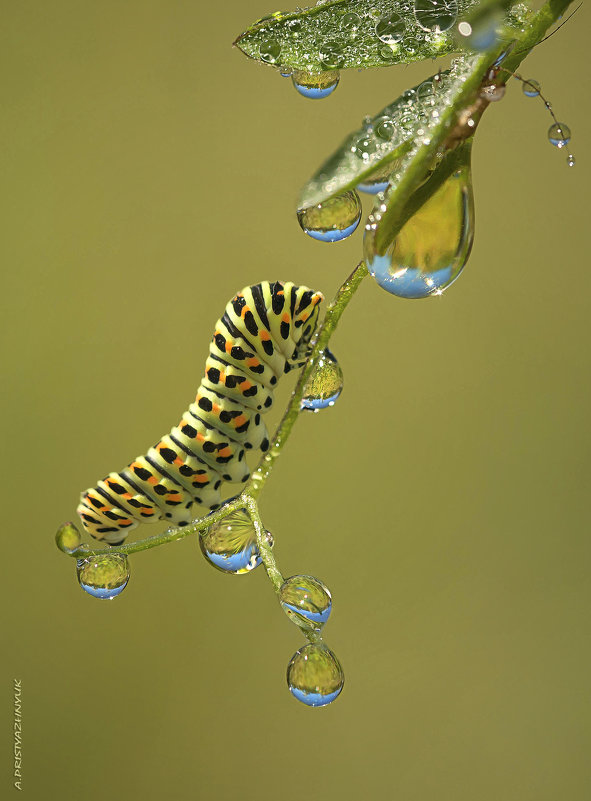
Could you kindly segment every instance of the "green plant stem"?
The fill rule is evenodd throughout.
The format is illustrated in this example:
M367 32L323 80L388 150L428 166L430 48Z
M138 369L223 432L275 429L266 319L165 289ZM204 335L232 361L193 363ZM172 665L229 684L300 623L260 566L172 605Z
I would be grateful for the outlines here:
M438 152L444 147L461 114L478 100L482 84L495 61L511 46L511 50L502 62L502 70L514 71L535 45L541 41L552 24L561 16L573 0L549 0L530 21L524 31L520 33L515 29L508 29L512 41L498 43L488 50L474 57L470 72L453 102L441 117L437 126L429 131L428 141L415 149L402 166L403 173L400 179L387 195L384 208L379 210L379 224L376 230L375 245L378 253L383 254L400 231L406 219L405 208L423 181ZM477 111L475 122L480 118L483 108ZM504 83L501 72L498 83Z
M365 265L362 261L341 286L335 297L328 306L323 323L314 337L310 356L300 375L285 413L272 440L269 450L263 457L248 482L243 493L255 499L259 496L276 460L283 448L300 413L301 404L306 384L315 369L322 352L326 348L342 314L363 280L369 274Z

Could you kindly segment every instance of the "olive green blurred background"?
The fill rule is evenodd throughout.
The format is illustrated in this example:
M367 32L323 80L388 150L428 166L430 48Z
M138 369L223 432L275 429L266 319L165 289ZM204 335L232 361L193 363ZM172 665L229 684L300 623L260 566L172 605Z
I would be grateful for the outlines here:
M575 169L545 139L550 120L541 102L524 98L517 83L484 117L473 152L477 229L473 254L463 275L441 299L399 301L367 280L348 310L332 343L345 373L345 391L333 410L302 417L264 493L262 511L284 574L311 573L323 579L333 591L334 607L325 637L346 668L345 692L330 708L315 710L297 704L285 687L285 667L303 639L280 610L264 573L228 578L205 564L194 538L135 556L128 590L113 603L98 602L77 587L73 561L55 549L56 526L74 516L79 492L142 451L175 423L198 385L214 323L233 292L260 279L289 279L331 294L360 257L361 234L334 246L313 242L297 226L293 205L300 186L350 128L438 68L434 63L344 75L335 94L323 102L304 100L275 72L247 60L230 43L250 22L275 8L260 0L214 3L156 0L3 3L1 33L4 388L4 653L2 684L4 785L12 785L12 679L23 680L23 788L30 798L323 799L395 798L407 801L547 801L590 798L589 608L590 348L589 195L588 6L530 57L522 73L540 80L558 115L572 127ZM270 421L275 423L292 385L286 378Z

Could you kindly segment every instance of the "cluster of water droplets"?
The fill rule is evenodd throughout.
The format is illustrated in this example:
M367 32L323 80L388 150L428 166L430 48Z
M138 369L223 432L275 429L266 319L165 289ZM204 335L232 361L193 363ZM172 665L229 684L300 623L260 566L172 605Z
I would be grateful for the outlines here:
M248 573L261 564L261 558L258 547L255 528L250 517L245 509L239 509L212 525L200 535L199 540L201 550L207 562L220 571L231 574L239 575ZM267 531L265 535L269 547L273 547L273 538L271 533Z
M316 366L305 386L301 403L301 409L311 411L316 413L321 410L333 406L342 392L344 380L342 370L336 358L329 349L325 348L321 353Z
M571 132L569 126L564 123L558 121L556 117L549 101L542 95L540 83L534 79L524 79L519 75L513 75L517 80L521 81L523 94L529 98L540 98L553 119L553 123L549 128L547 133L548 139L551 144L559 149L563 149L569 144L571 137ZM570 152L568 152L566 161L568 166L571 167L575 165L575 156Z
M315 707L326 706L336 699L344 685L344 673L338 659L322 640L318 638L299 649L290 659L287 669L287 681L290 692L298 700L308 706ZM283 609L291 621L305 632L319 633L329 618L332 608L331 593L323 582L313 576L297 575L286 579L280 588L279 599Z
M257 22L256 39L259 48L251 52L266 63L277 67L282 75L291 76L294 86L300 94L313 99L321 99L332 93L339 82L339 70L345 68L371 66L412 60L419 55L434 57L449 50L452 41L449 34L456 23L460 12L474 4L469 0L401 0L394 4L385 0L378 0L370 5L360 0L348 4L341 14L334 6L327 10L325 20L321 12L308 19L307 15L291 17L277 13ZM289 69L288 63L299 65L297 70Z

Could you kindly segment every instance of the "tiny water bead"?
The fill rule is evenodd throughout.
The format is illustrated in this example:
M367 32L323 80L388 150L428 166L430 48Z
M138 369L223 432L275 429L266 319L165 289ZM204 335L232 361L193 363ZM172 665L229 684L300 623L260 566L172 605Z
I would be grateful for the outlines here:
M576 161L574 155L569 153L568 155L567 153L567 165L570 167L575 166Z
M523 81L522 86L522 90L524 95L531 98L539 96L541 91L541 85L537 80L533 79L528 79Z
M376 34L379 40L387 44L395 44L401 42L404 36L405 30L405 23L403 18L397 13L392 13L379 19L375 27Z
M198 538L202 552L207 561L214 567L223 572L238 575L248 573L261 564L261 558L257 545L255 528L248 514L245 509L239 509L213 525ZM266 537L269 547L273 547L273 539L270 532L266 532Z
M327 70L325 72L314 74L303 71L294 71L291 77L295 89L303 96L310 99L322 99L330 95L337 87L340 77L338 70Z
M309 643L298 650L289 662L287 670L287 682L290 691L296 699L308 706L315 707L326 706L335 700L341 692L344 684L344 673L338 660L328 647L322 643Z
M458 14L458 6L456 0L414 0L414 15L418 24L424 31L436 33L444 32L448 30L455 24Z
M56 533L56 543L59 549L67 553L75 550L80 546L82 539L80 532L72 522L67 522L61 526Z
M350 190L341 195L329 198L320 203L305 209L300 209L297 213L299 224L306 234L319 241L331 243L341 241L351 235L356 229L361 218L362 208L360 199L355 190Z
M80 586L93 597L101 599L112 599L119 595L126 587L130 576L130 569L127 557L122 554L110 554L109 553L85 557L77 561L77 575Z
M330 350L326 348L321 354L316 367L305 386L301 404L301 409L315 412L333 406L342 392L344 380L342 371L338 362Z
M279 598L283 609L292 622L306 630L320 631L329 618L332 607L331 593L321 581L312 576L296 575L285 580L279 591Z
M422 298L432 295L440 295L459 275L466 263L472 246L474 231L474 218L473 195L470 165L466 163L446 180L406 223L383 254L378 253L375 246L375 234L378 224L374 215L370 216L364 238L364 257L369 270L380 286L396 296L407 298Z
M551 144L561 149L569 143L571 136L571 132L568 126L563 123L557 122L550 126L548 133L548 138Z

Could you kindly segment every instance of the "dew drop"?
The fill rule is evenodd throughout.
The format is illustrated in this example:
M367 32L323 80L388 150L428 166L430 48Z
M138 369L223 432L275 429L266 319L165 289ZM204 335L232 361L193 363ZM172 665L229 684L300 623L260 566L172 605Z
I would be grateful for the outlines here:
M270 64L276 64L279 58L281 50L279 42L274 39L270 39L261 43L259 52L261 60Z
M304 209L300 209L297 214L299 223L306 234L319 241L331 243L341 241L351 235L356 229L360 221L362 210L361 201L354 189L328 199L314 206Z
M390 62L394 60L399 49L399 45L392 43L394 44L383 44L378 48L378 52L382 60L386 62Z
M76 550L82 542L82 538L80 533L76 526L71 522L67 522L61 526L56 533L56 543L59 549L67 553Z
M342 67L345 61L345 58L342 47L337 41L329 41L321 46L319 55L320 59L325 67L330 70L337 70Z
M361 20L359 16L355 13L351 12L344 15L341 20L341 28L345 30L357 30L361 24Z
M574 155L569 153L568 155L567 153L567 166L571 167L575 166L576 161Z
M355 156L363 161L368 161L377 151L377 144L371 132L366 132L354 142L351 149Z
M340 76L338 70L330 70L318 74L314 74L303 71L294 71L291 77L294 86L299 93L305 97L311 99L322 99L330 95L336 88L339 82Z
M364 239L364 257L369 270L380 286L395 295L406 298L421 298L433 295L440 295L459 275L466 263L472 246L474 231L474 215L472 183L470 165L468 160L460 169L447 179L414 215L405 224L383 255L375 250L375 235L377 224L366 227Z
M379 19L375 27L376 34L379 40L387 44L394 44L398 43L403 39L405 30L405 23L402 17L396 13L392 13Z
M298 650L289 662L287 670L287 681L289 689L295 698L308 706L315 707L326 706L335 700L342 690L344 682L344 673L338 660L328 647L322 643L309 643Z
M551 144L559 148L560 149L567 145L571 137L571 132L568 126L563 123L558 122L549 127L548 134L548 138Z
M414 0L414 16L419 26L425 31L436 33L444 32L448 30L455 24L458 13L458 9L457 0Z
M396 133L397 129L394 120L389 117L385 116L376 120L373 127L376 136L383 141L391 141Z
M302 26L300 19L293 19L286 22L286 27L293 33L300 33Z
M342 392L344 380L342 371L338 361L327 347L321 354L315 369L305 386L301 404L302 410L318 411L333 406Z
M524 95L531 98L539 96L541 89L541 85L537 80L533 79L528 79L522 83L522 90Z
M77 575L80 586L88 593L94 597L101 599L112 599L120 594L126 588L130 575L130 569L127 556L120 554L111 554L105 553L86 557L77 561Z
M279 591L279 599L283 609L292 622L304 630L320 631L329 618L332 607L331 593L321 581L312 576L296 575L285 580Z
M261 562L256 540L256 533L252 522L246 510L239 509L211 526L199 538L200 547L205 558L212 566L223 572L238 575L248 573L258 566ZM266 539L271 548L273 544L273 539L271 533L266 531Z

